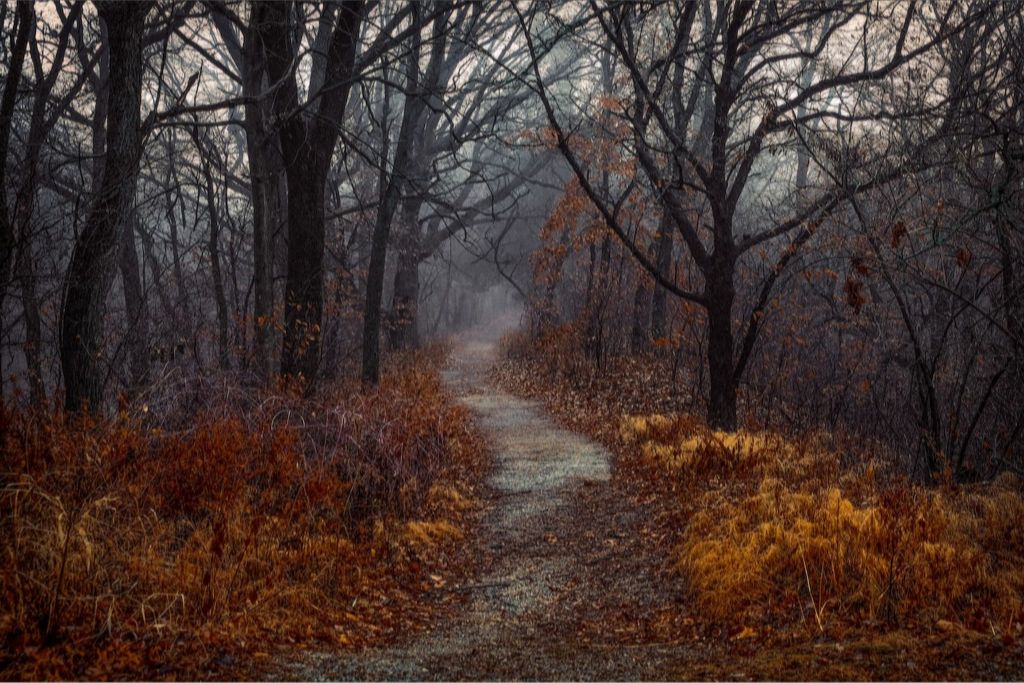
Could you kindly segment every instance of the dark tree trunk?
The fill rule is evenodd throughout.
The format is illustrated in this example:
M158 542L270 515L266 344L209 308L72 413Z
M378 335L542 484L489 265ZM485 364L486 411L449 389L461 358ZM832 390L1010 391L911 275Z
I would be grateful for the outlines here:
M631 348L634 353L642 353L647 350L649 342L648 334L650 327L650 286L645 274L638 272L633 304L633 321L631 333Z
M588 264L584 302L584 311L589 310L591 305L593 296L594 278L595 267L597 259L597 249L592 241L588 246Z
M1012 238L1014 226L1006 220L998 216L994 221L994 226L1000 251L1002 302L1007 329L1011 337L1010 343L1012 348L1010 363L1010 377L1016 380L1024 380L1024 288L1019 281L1016 265L1021 263L1019 251L1012 242Z
M725 431L734 431L737 426L736 381L733 354L732 308L734 303L735 291L733 282L735 263L733 259L719 256L706 274L706 295L709 334L708 343L709 388L708 421L712 428Z
M673 244L673 229L668 212L663 210L657 238L656 266L660 275L667 279L671 277ZM667 317L668 313L668 291L656 282L652 296L651 307L651 336L655 339L661 339L667 337L668 333Z
M380 370L380 352L381 316L387 248L391 219L398 196L398 179L393 176L385 189L378 212L371 240L370 258L367 272L366 293L363 318L362 361L362 378L364 382L375 385L379 382ZM397 174L398 162L396 158L395 167Z
M45 397L42 364L42 325L34 264L33 245L34 238L33 213L40 183L38 176L39 163L43 145L56 119L54 115L47 115L51 92L62 67L72 25L80 17L81 3L74 5L61 30L49 69L45 74L37 67L36 80L33 87L33 95L29 126L25 147L25 155L20 168L21 176L14 209L13 229L18 239L16 263L16 272L21 290L25 324L25 339L23 346L32 402L39 404ZM30 52L37 49L35 33L30 33L29 38ZM79 80L65 96L73 96L84 81Z
M218 364L221 370L229 369L228 336L228 308L225 294L220 255L220 218L217 211L215 187L209 157L214 151L203 145L197 125L192 127L191 135L200 159L204 183L205 198L207 206L209 226L208 246L211 263L211 270L217 315Z
M405 233L398 246L391 312L390 339L392 349L409 349L419 347L418 318L420 243L420 231L418 219L421 202L416 196L403 202L400 221L405 228Z
M325 229L324 216L325 185L353 80L356 50L364 9L364 2L351 0L339 6L336 20L321 29L330 29L326 60L319 62L323 67L322 84L306 107L300 106L295 72L292 68L296 52L292 40L291 3L254 3L252 20L266 60L269 81L277 84L274 96L275 113L281 119L279 133L288 193L288 245L285 302L285 337L282 350L281 369L283 374L302 377L311 383L318 379L323 303L323 267Z
M41 402L45 394L43 385L41 360L42 342L42 329L36 285L33 255L33 228L32 219L38 187L38 163L46 132L44 117L48 93L42 86L38 86L34 98L24 159L21 168L22 178L15 200L13 224L17 235L17 254L15 258L15 274L20 288L25 324L25 337L23 347L30 389L30 397L33 403Z
M253 224L254 291L253 324L257 370L263 381L268 381L273 373L274 339L273 311L274 303L273 274L273 235L282 215L279 199L280 171L273 162L275 155L275 137L269 131L266 103L249 99L244 107L245 117L246 146L249 163ZM264 94L266 79L266 67L254 24L245 31L244 44L239 55L243 94L248 98L254 98Z
M600 258L594 283L594 294L588 314L586 332L586 338L589 351L597 366L601 367L603 361L604 321L605 308L607 303L610 269L611 247L611 237L607 235L602 240L600 251Z
M23 348L28 376L30 399L34 405L40 405L45 399L45 386L42 368L42 324L36 287L36 281L31 250L31 240L25 239L19 251L17 259L17 274L20 284L25 324L25 339Z
M110 70L111 81L119 86L110 90L107 129L107 149L100 191L72 253L61 317L60 353L65 385L65 407L76 412L86 406L96 410L101 406L105 372L102 359L105 303L115 271L117 251L134 202L142 140L140 114L143 63L142 44L145 18L151 3L100 2L97 6L100 17L105 21L109 38Z
M289 240L285 297L285 334L282 353L281 370L283 374L303 377L309 380L316 379L319 364L320 342L320 330L323 308L323 264L325 231L324 218L324 176L312 166L308 166L309 172L303 172L303 162L295 160L288 171L288 210Z
M7 187L7 166L12 120L29 37L35 26L34 5L33 0L17 0L16 29L12 37L8 70L4 82L3 96L0 100L0 312L2 310L11 276L10 270L16 246L17 237L8 212ZM2 365L2 355L0 355L0 388L2 388L5 375Z
M435 16L430 58L421 78L419 63L421 44L422 8L416 7L413 11L414 30L412 39L414 43L406 63L406 100L396 146L392 171L384 187L371 242L370 262L368 268L362 344L362 378L365 383L378 384L380 372L380 350L381 314L387 249L392 221L403 191L412 187L409 181L415 166L413 162L417 142L416 135L421 132L427 97L438 82L445 48L444 31L446 20Z
M0 306L2 306L10 278L10 269L16 242L16 235L10 220L8 202L6 194L7 182L6 171L13 114L17 100L17 92L21 78L30 33L35 29L34 4L33 0L17 0L16 27L10 50L10 59L7 73L4 79L4 88L0 105Z
M175 194L177 194L177 202L183 202L180 194L168 192L166 196L167 200L166 215L168 221L172 263L178 308L175 318L175 321L180 323L182 318L188 318L188 300L184 270L181 257L178 216L176 212L176 203ZM179 187L173 161L173 153L169 148L168 152L170 157L168 179L168 186L178 189ZM185 226L183 217L181 228Z
M261 133L251 130L247 124L247 146L250 163L253 221L254 291L254 332L257 368L264 381L269 379L273 371L274 343L273 309L274 303L272 237L274 228L279 222L280 211L277 203L279 178L270 171L270 163L261 143L249 141Z

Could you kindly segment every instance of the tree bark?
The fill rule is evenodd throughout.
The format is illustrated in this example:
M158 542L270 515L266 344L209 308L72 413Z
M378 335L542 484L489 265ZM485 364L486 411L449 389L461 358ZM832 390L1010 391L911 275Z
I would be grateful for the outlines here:
M45 400L45 385L42 367L42 324L36 287L36 281L31 250L32 245L31 240L25 239L18 252L16 269L20 285L25 324L25 339L23 347L28 377L30 401L35 405L41 405Z
M12 41L8 71L4 80L3 96L0 100L0 306L2 306L10 278L10 269L16 242L16 235L8 213L9 207L6 193L7 183L7 176L6 172L13 115L30 33L34 30L35 25L34 4L33 0L17 0L16 28Z
M228 333L228 308L225 294L220 255L220 218L217 211L214 181L208 157L215 151L203 146L197 125L191 128L191 135L200 159L204 183L205 198L207 206L209 227L208 244L217 317L217 332L218 364L221 370L226 370L230 367Z
M251 21L244 33L244 40L236 59L242 79L242 93L246 97L244 126L249 167L253 222L254 297L253 314L253 325L257 371L263 382L268 382L273 372L274 342L273 234L283 212L278 200L281 170L274 160L277 156L275 142L276 136L271 134L266 103L258 99L266 89L266 63L260 46L257 23ZM232 24L220 15L215 15L215 20L220 19L218 27L223 35L234 36Z
M426 68L421 78L419 63L422 45L422 7L413 6L413 45L409 52L406 64L406 96L402 120L396 145L392 171L384 189L372 236L370 259L368 268L362 344L362 378L365 383L373 385L379 383L380 359L381 308L383 296L386 256L392 221L403 191L410 186L409 181L413 166L417 130L421 132L428 91L437 86L445 48L444 33L446 21L442 17L435 18L430 57Z
M405 229L397 251L397 265L395 274L391 312L390 340L392 349L409 349L419 347L418 325L419 265L421 257L420 230L418 219L422 201L417 197L406 198L403 203L400 220Z
M594 295L588 315L586 330L586 341L589 351L599 369L603 363L604 317L608 294L607 288L610 280L611 236L606 235L601 242L600 257L594 282Z
M671 275L673 244L673 229L668 211L663 210L657 238L656 255L656 266L662 277L669 279ZM668 291L655 281L651 304L651 338L660 339L667 337L668 333L667 317L668 313Z
M323 306L323 265L325 230L324 217L324 176L316 171L311 159L308 173L300 167L307 166L296 159L287 171L289 236L285 298L285 335L282 354L281 370L284 375L301 376L312 382L318 373Z
M735 262L729 258L719 258L706 275L706 295L709 337L707 354L709 371L709 386L708 423L714 429L732 432L737 428L736 382L733 353L732 309L735 297L734 280Z
M144 21L152 3L98 2L97 7L100 17L106 22L109 38L110 80L119 86L110 90L107 130L107 149L100 191L81 234L75 244L67 276L67 285L61 316L60 354L65 383L65 408L72 411L101 407L105 374L102 360L105 304L114 273L117 251L122 233L129 220L135 196L142 140L140 115L143 67L142 48Z
M13 115L30 32L35 31L34 2L30 0L18 0L16 7L16 26L12 38L8 71L4 80L3 96L0 100L0 311L3 306L11 276L10 268L16 246L16 235L8 211L8 202L6 194L7 182L6 172ZM2 355L0 355L0 389L2 389L5 376L2 365Z
M633 304L633 322L631 332L631 348L634 353L642 353L647 350L649 339L648 335L650 326L651 309L649 305L651 299L650 294L650 287L645 275L638 272Z
M319 368L323 303L323 263L325 244L324 204L326 180L353 81L356 49L364 10L363 2L350 0L339 7L328 44L322 86L312 95L316 101L300 108L295 70L295 51L292 41L292 3L253 3L253 21L266 59L269 81L276 84L274 104L275 113L280 120L279 135L284 162L288 194L288 248L285 299L285 336L282 350L281 373L299 377L311 382L316 380Z
M33 213L40 184L38 174L43 145L56 119L55 114L47 115L51 92L61 71L72 27L81 15L81 2L73 6L63 25L47 72L42 72L37 64L30 117L25 147L25 155L19 170L21 176L14 207L13 229L18 241L15 262L16 275L20 286L25 325L25 338L22 348L25 358L32 403L40 404L45 398L45 388L42 365L42 323L39 305L33 250ZM29 33L29 50L34 54L37 48L35 33ZM64 96L73 97L84 81L80 79Z

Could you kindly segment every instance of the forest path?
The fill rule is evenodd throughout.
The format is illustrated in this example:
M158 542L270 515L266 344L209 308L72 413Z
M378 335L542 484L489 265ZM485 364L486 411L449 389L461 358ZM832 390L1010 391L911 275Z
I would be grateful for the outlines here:
M611 453L593 441L555 425L538 402L521 399L497 389L487 381L487 371L494 359L494 344L486 341L462 341L443 377L448 387L474 414L493 447L494 461L488 478L489 502L476 543L482 569L471 583L450 589L466 592L465 603L427 632L413 634L393 645L356 652L328 652L305 661L299 676L314 679L653 679L671 677L672 663L686 659L685 646L645 644L665 598L664 572L651 572L652 558L643 554L637 539L645 511L615 490L611 483Z

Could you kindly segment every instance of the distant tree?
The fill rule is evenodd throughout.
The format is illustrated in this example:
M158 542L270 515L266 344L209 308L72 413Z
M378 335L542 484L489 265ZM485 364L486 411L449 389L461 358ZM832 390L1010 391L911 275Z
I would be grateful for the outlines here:
M524 36L536 56L539 46L575 35L605 46L628 77L619 114L632 130L630 150L640 171L634 183L629 178L605 188L573 143L575 121L550 93L537 58L533 82L560 150L605 221L643 268L667 291L704 309L707 322L708 420L716 428L733 431L737 426L737 390L757 341L764 311L779 276L813 235L819 220L847 200L847 187L825 187L797 198L789 215L772 217L770 226L739 218L742 205L755 192L751 182L773 153L786 148L795 131L806 130L816 121L844 119L869 120L883 113L843 110L842 97L883 79L934 50L962 25L977 18L977 9L961 18L950 8L938 17L938 30L922 40L916 31L917 5L896 3L877 13L865 2L828 4L731 2L713 4L707 0L648 6L631 3L590 4L574 29L553 15L548 22L521 13ZM648 191L667 212L691 262L703 278L703 286L693 291L672 281L621 221L617 210L632 192ZM737 276L742 259L788 237L787 246L776 249L775 261L753 292L753 304L744 325L736 328ZM691 122L702 126L706 155L687 135ZM800 73L821 60L831 64L802 79ZM809 32L816 37L809 47L791 39ZM694 201L704 208L710 220L695 220ZM857 190L882 182L887 175L882 171Z

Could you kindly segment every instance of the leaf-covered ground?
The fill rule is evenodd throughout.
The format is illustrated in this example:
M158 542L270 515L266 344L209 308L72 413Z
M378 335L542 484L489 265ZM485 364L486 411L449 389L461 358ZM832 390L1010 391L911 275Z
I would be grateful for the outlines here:
M689 470L678 466L680 446L674 446L674 469L646 455L664 455L656 446L645 451L622 435L629 416L671 413L679 403L668 374L654 358L625 358L601 370L551 372L551 359L518 355L498 359L490 377L498 387L537 401L563 426L590 436L614 452L610 497L621 510L639 510L640 523L622 528L627 556L643 559L630 570L659 577L646 585L663 629L633 629L629 653L646 652L659 663L633 669L634 676L685 679L1019 679L1024 670L1019 622L996 626L966 610L960 619L936 618L927 609L900 619L862 619L852 608L845 614L829 605L817 605L822 624L816 618L813 597L795 580L792 592L807 602L802 612L791 604L786 608L801 615L801 619L771 623L781 612L768 595L768 609L738 610L732 615L711 615L699 605L700 592L679 553L709 526L692 527L694 518L710 500L720 504L710 514L725 514L747 499L752 477L730 477L729 470L699 462ZM1009 531L1004 543L988 538L989 552L997 556L1015 581L1022 565L1015 532ZM1002 495L997 491L909 492L915 496L947 497L981 508ZM606 636L617 620L612 611L592 616L584 629ZM800 472L792 485L829 491L836 481L813 481L818 472ZM722 571L721 582L749 570L738 564ZM714 533L732 529L730 519L718 519ZM672 642L688 644L663 655L660 647ZM1018 515L1016 491L1005 515ZM705 453L710 459L722 455L720 443ZM986 605L988 613L1011 605ZM614 575L614 562L601 570ZM743 450L725 448L727 455ZM704 456L703 441L696 452ZM1016 600L1011 614L1019 614Z
M458 360L446 376L450 388L476 415L478 426L493 444L494 461L484 494L486 508L479 528L463 550L474 569L462 578L440 575L432 598L447 605L434 621L385 645L353 651L328 651L293 661L275 675L297 678L432 679L861 679L1017 678L1024 669L1018 646L957 626L925 632L912 629L847 629L838 637L800 628L776 631L738 621L729 625L703 618L682 584L673 553L687 521L675 491L612 447L622 442L606 424L616 424L624 392L584 390L541 380L529 363L500 362L492 345L470 343L452 355Z

